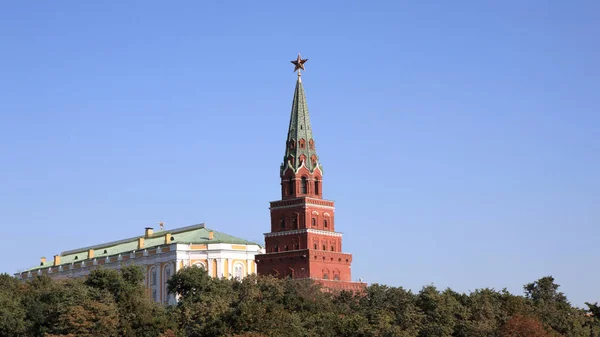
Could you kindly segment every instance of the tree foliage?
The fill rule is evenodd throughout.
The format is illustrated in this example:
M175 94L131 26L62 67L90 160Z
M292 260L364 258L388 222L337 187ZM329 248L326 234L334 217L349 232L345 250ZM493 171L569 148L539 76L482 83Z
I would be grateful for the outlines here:
M325 292L316 284L309 280L284 280L267 277L250 276L240 280L217 279L209 277L204 270L196 267L185 268L174 275L168 282L169 290L179 297L175 306L166 306L152 302L143 284L144 274L137 267L124 267L120 270L96 269L86 279L52 280L47 277L38 277L29 282L21 282L7 275L0 275L0 336L68 337L73 336L113 336L192 337L213 336L244 337L286 336L413 337L431 336L466 337L536 337L567 336L600 337L600 308L597 303L587 303L587 310L572 307L551 276L524 285L525 296L516 296L505 290L479 289L468 294L458 293L450 289L441 290L432 285L425 286L417 294L403 288L372 284L361 293L342 292L334 293Z

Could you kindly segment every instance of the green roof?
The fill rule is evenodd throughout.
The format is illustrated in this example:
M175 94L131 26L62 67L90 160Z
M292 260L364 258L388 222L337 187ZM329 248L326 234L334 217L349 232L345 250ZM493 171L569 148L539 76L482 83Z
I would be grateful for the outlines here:
M312 172L318 167L322 170L321 164L319 164L313 137L308 107L302 82L300 76L298 76L291 111L289 128L287 138L285 155L280 170L281 176L289 166L295 173L302 165L300 159L303 155L306 159L303 164ZM304 140L304 146L301 146L301 140Z
M260 245L256 243L206 228L203 223L195 225L168 230L155 231L148 239L143 235L117 241L66 251L60 254L60 265L65 265L88 260L88 250L94 249L94 258L98 258L117 255L134 251L138 251L138 238L144 238L144 249L156 248L160 246L165 246L165 234L170 233L172 238L170 244L176 243L187 244L215 244L220 243L250 245ZM34 267L21 271L25 272L54 266L53 259L48 259L46 262ZM209 232L213 232L213 240L209 239Z

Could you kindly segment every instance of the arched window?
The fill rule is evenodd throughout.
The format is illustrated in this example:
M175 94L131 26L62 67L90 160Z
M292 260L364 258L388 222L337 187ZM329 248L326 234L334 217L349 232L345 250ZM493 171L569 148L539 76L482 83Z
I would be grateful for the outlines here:
M317 244L314 244L314 248L316 251L317 247Z
M290 177L290 179L288 183L288 195L292 195L294 192L294 182L293 177Z
M315 188L315 194L318 195L320 194L319 189L320 185L319 187L319 181L317 180L316 179L314 184Z
M283 216L280 221L280 223L281 229L285 229L285 219Z
M328 228L328 221L329 220L325 219L323 220L324 228Z
M312 218L312 226L316 226L316 218Z
M323 275L323 279L327 280L328 278L329 280L328 272L326 271L324 271Z
M236 263L234 266L234 277L238 279L242 279L244 274L244 268L242 264L240 263Z
M152 267L150 271L150 287L153 301L157 302L158 300L158 288L157 275L157 271L155 267Z
M331 249L331 251L335 251L335 248L332 244Z
M297 217L294 217L292 223L293 221L293 229L298 229L298 221Z
M302 177L301 182L301 193L306 194L307 192L307 181L306 177Z
M279 250L278 245L275 245L273 249L274 252L278 252Z
M175 304L174 301L174 294L168 292L168 285L167 283L171 276L172 276L173 272L171 264L167 264L164 269L164 285L163 300L168 304Z
M322 248L322 250L325 251L326 249L326 247L323 243Z

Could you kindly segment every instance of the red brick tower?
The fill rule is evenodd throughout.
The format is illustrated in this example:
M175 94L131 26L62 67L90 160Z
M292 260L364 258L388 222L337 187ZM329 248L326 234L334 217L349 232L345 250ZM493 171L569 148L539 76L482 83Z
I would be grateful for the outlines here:
M303 278L312 278L330 289L360 290L365 284L351 281L351 270L352 254L342 253L342 233L335 231L334 202L323 199L322 167L318 159L300 72L299 70L293 101L284 159L280 171L282 200L270 202L271 222L271 229L269 233L265 233L266 253L255 256L259 275L273 275L278 277ZM296 66L296 70L304 69L304 62L299 55L297 61L292 61Z

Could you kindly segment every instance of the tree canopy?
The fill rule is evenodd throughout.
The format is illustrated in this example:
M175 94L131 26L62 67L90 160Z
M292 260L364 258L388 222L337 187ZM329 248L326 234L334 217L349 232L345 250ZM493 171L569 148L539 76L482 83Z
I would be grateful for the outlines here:
M588 310L572 307L552 277L548 276L524 285L524 296L514 295L505 290L481 289L465 294L448 289L441 290L431 285L425 286L417 294L403 288L375 284L368 286L362 293L339 292L335 293L325 292L313 281L251 276L240 280L210 278L203 269L195 267L185 268L174 275L168 282L168 289L178 297L177 305L167 306L151 301L147 290L143 285L144 275L138 267L130 266L118 270L96 269L85 279L54 280L43 276L24 283L6 274L0 275L0 336L22 337L119 336L178 337L225 336L234 337L295 336L332 336L367 337L373 336L428 337L432 336L449 337L493 337L600 336L600 310L597 303L586 303Z

